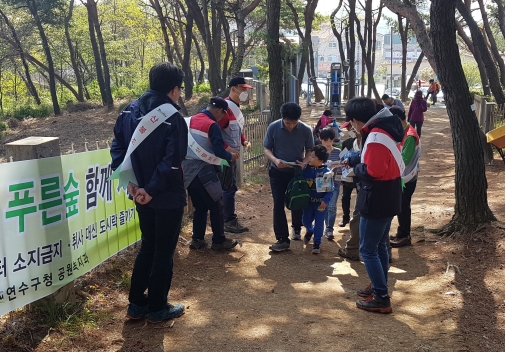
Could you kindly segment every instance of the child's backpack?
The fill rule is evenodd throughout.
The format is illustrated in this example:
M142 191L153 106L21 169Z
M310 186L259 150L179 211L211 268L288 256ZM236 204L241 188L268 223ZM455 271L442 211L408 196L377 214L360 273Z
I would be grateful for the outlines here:
M285 203L286 207L290 210L304 210L309 206L310 200L309 192L310 188L307 182L301 173L296 173L292 180L288 184L285 194Z

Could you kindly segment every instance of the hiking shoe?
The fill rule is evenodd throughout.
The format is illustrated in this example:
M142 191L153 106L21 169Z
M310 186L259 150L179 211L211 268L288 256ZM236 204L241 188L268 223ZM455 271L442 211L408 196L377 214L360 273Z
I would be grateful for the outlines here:
M375 294L371 294L370 296L363 300L358 300L356 303L357 308L362 309L367 311L376 312L387 314L392 312L390 298L387 294L385 297L381 297Z
M324 234L325 237L329 240L333 240L334 238L333 232L331 231L326 231Z
M248 232L249 230L250 229L240 224L237 218L233 219L224 223L224 231L226 232L235 233L239 233Z
M154 312L150 312L148 316L148 322L153 323L158 323L179 317L185 313L185 309L184 305L180 304L172 305L167 303L166 307L160 311Z
M285 251L290 249L290 242L288 239L284 240L285 239L279 239L278 241L270 246L269 247L270 250L278 252Z
M204 239L200 240L194 239L193 238L188 248L198 250L207 248L208 244Z
M368 297L372 294L374 293L374 292L372 288L372 283L370 283L366 288L357 290L357 295L361 297Z
M292 229L292 233L291 240L301 240L301 232L300 228L299 230Z
M340 222L339 222L338 226L340 227L344 227L351 221L348 219L344 219Z
M349 260L356 261L360 261L360 257L358 253L352 253L346 249L340 248L338 251L338 255L344 258L351 259Z
M312 253L313 254L320 254L320 245L318 244L313 244Z
M230 250L234 248L238 243L237 240L233 239L228 239L228 238L222 243L212 243L211 249L216 251L221 250Z
M396 237L390 240L390 243L391 247L395 248L411 245L411 236L406 236L408 237L404 237L400 238Z
M313 233L311 232L306 232L305 236L304 234L304 239L303 241L306 246L310 241L312 237Z
M143 306L140 306L133 303L129 303L126 316L129 319L136 320L143 319L147 317L149 313L149 310L147 305Z

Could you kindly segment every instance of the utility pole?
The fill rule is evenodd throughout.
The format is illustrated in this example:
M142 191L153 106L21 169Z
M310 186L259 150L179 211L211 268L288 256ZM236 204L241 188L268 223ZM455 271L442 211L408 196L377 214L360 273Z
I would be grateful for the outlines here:
M390 89L391 97L393 94L393 27L390 27L390 37L391 55L391 65L390 63L391 68L390 73L391 73L390 78Z

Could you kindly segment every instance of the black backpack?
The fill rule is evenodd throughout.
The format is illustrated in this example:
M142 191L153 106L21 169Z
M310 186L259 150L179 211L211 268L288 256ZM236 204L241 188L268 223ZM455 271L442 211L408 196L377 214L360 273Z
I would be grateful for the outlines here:
M310 188L307 182L301 173L296 173L292 180L288 184L285 194L285 203L286 207L290 210L302 210L306 209L309 205L310 201L310 196L309 194Z

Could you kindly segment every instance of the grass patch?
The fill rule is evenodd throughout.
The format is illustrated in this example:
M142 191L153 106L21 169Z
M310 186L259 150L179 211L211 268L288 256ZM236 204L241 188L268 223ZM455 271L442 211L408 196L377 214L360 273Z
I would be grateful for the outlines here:
M39 323L47 326L51 329L60 331L70 336L76 336L86 327L97 327L100 319L106 317L106 313L97 313L93 312L89 309L90 303L81 304L61 303L55 303L48 300L42 300L36 304L35 309L36 316Z

